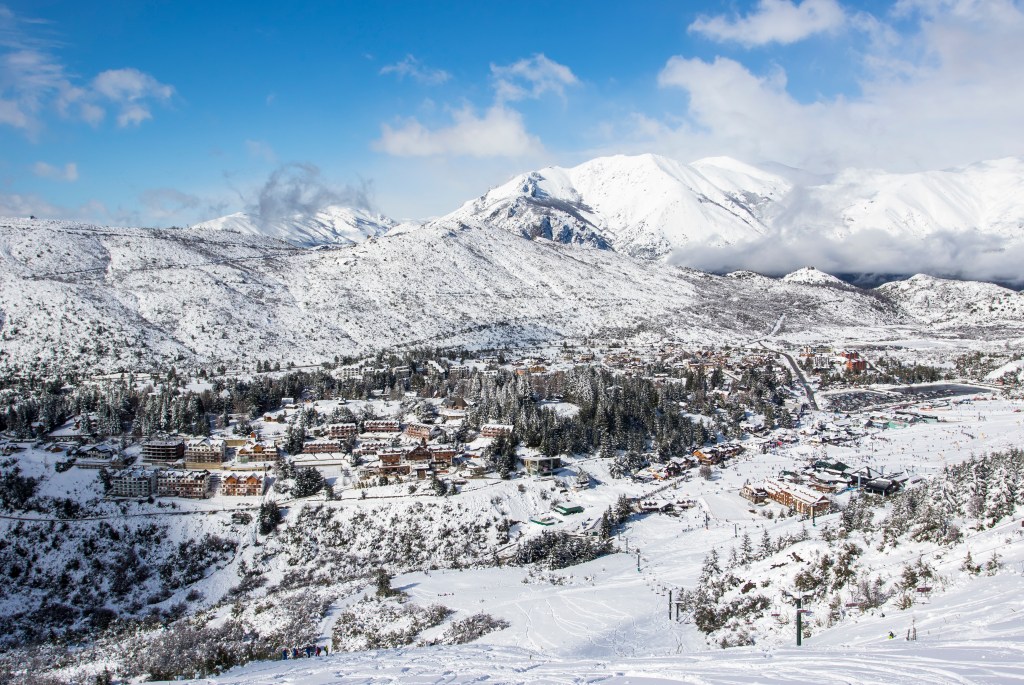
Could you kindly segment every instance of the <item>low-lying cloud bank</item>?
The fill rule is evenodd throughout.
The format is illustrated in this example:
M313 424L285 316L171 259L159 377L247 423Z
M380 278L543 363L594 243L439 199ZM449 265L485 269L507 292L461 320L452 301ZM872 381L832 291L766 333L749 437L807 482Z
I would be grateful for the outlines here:
M780 276L809 265L831 274L876 274L909 275L921 273L947 278L999 282L1019 288L1024 287L1024 239L1009 243L994 235L945 231L933 233L926 238L904 238L879 230L865 229L844 238L828 237L809 231L779 230L753 241L725 247L696 246L675 251L669 258L670 263L718 273L746 270L774 276Z

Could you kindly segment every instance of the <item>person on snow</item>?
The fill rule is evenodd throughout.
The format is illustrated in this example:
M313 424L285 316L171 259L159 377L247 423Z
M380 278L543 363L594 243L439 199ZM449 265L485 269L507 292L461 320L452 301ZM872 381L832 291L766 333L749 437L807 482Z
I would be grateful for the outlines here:
M894 639L895 637L895 635L891 630L888 634L888 639Z
M282 650L282 654L281 659L283 660L287 660L288 658L288 652L287 648L283 649Z

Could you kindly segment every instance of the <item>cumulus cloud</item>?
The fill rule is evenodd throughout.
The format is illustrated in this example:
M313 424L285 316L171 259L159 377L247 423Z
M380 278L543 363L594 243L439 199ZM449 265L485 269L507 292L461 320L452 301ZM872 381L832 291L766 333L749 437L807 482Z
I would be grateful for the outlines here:
M351 206L372 211L372 181L361 180L358 184L339 186L324 179L320 170L316 165L306 162L296 162L283 165L273 171L264 183L247 201L247 211L254 216L260 225L265 226L279 219L289 219L298 216L310 216L331 205Z
M427 66L410 53L402 60L395 64L382 67L379 73L383 75L394 74L401 80L407 77L421 84L430 86L443 84L451 78L451 74L444 70Z
M32 166L32 170L35 175L46 179L73 182L77 180L79 175L76 163L72 162L67 163L62 167L54 166L42 161L38 161Z
M833 171L846 167L880 167L895 171L942 168L1024 152L1024 129L1019 124L1024 105L1024 89L1008 87L1024 79L1024 10L1007 0L949 2L901 2L902 19L914 26L898 44L890 39L892 31L883 29L873 34L863 56L864 69L858 93L801 102L790 93L785 72L779 66L757 74L738 61L720 56L710 61L676 55L667 61L657 80L663 88L684 90L688 99L681 123L661 122L660 130L646 140L647 147L686 159L695 154L729 154L754 161L771 160L815 170Z
M578 80L569 67L551 60L543 54L537 54L529 58L525 58L511 64L502 66L491 64L491 73L495 80L496 97L499 102L522 100L528 98L538 98L550 91L564 99L566 87L579 84Z
M117 121L119 127L136 126L151 118L150 101L163 102L169 101L175 92L173 87L159 82L150 75L133 68L106 70L95 77L92 83L92 90L96 95L106 99L119 109Z
M39 22L21 17L0 6L0 119L0 125L15 127L33 136L42 127L44 115L51 110L67 118L80 120L94 126L99 125L106 116L107 108L112 107L117 111L116 121L119 127L135 126L152 117L152 102L167 103L175 93L173 87L159 82L154 77L132 68L109 70L102 72L89 82L83 83L70 74L54 52L54 44L34 37L25 26Z
M417 157L443 155L478 157L520 157L539 152L542 148L539 139L528 133L520 113L497 103L481 115L469 104L453 112L453 125L434 129L428 128L414 118L394 127L383 123L381 136L374 144L374 148L392 155Z
M452 121L451 125L430 128L415 118L409 118L396 125L381 124L381 137L373 142L374 149L396 156L408 157L453 156L482 158L493 157L523 157L538 154L544 150L539 138L527 131L521 112L509 106L508 102L538 98L550 92L564 99L566 87L577 84L578 80L569 68L540 54L507 65L490 65L495 94L493 104L482 113L468 103L451 111Z
M748 47L758 46L773 43L790 44L819 33L835 31L844 25L847 16L837 0L803 0L797 3L790 0L760 0L754 10L745 16L701 16L689 26L689 31L701 34L718 41L736 42Z

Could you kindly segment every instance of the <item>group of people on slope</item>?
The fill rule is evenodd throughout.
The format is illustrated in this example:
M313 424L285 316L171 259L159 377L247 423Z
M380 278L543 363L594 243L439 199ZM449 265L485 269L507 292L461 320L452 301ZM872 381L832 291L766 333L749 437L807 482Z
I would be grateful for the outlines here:
M312 645L307 645L303 648L293 647L290 651L287 647L282 649L281 656L281 660L293 659L297 659L303 656L310 658L314 656L318 657L322 655L327 656L329 652L328 646Z

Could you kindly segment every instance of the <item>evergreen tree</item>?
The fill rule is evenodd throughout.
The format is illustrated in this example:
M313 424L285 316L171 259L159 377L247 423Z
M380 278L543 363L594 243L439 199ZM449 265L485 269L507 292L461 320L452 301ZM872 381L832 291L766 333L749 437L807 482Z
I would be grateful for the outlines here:
M295 485L293 491L293 495L297 498L307 497L315 494L321 491L324 487L326 483L324 477L317 468L310 466L297 469L295 477Z
M263 535L267 535L276 529L281 521L282 517L280 510L276 502L271 500L263 503L260 508L258 518L259 533Z

